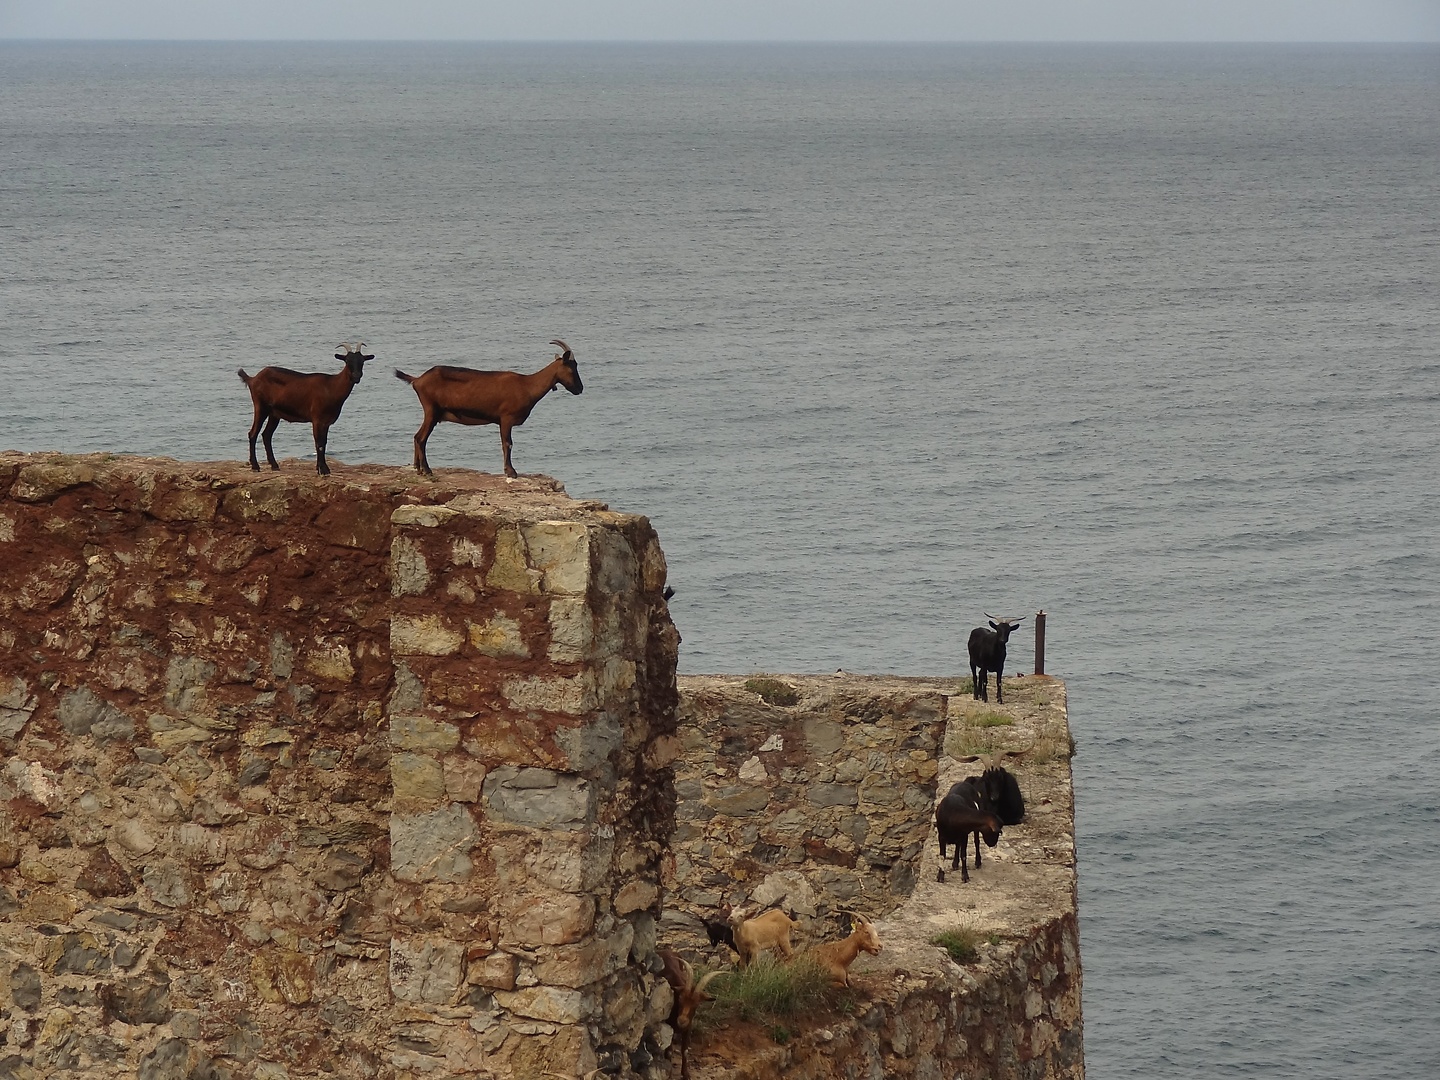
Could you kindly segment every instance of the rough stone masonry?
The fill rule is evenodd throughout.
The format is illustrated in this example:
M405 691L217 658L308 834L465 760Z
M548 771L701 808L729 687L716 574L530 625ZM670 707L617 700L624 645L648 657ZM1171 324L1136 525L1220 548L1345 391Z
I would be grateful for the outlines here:
M0 453L0 1076L179 1078L573 1076L601 1066L618 1076L661 1076L669 988L652 973L663 852L673 826L677 636L664 603L665 560L647 519L568 499L554 482L445 470L431 483L396 468L338 466L327 481L293 461L276 475L225 463Z

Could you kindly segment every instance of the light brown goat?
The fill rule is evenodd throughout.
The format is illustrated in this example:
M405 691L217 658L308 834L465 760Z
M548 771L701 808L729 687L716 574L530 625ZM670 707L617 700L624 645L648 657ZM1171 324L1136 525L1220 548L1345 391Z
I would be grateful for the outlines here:
M272 436L280 421L309 422L312 427L319 475L329 475L325 452L329 429L338 418L351 390L362 379L364 362L375 359L373 354L365 354L363 341L356 344L342 343L334 357L345 362L345 369L335 374L299 372L269 365L250 377L243 368L238 370L239 377L249 388L254 408L254 419L249 434L249 464L252 470L260 471L256 453L256 437L264 424L263 440L268 462L272 470L280 469L273 451Z
M470 426L497 423L500 429L505 476L518 476L511 463L512 429L524 423L539 400L556 387L563 386L572 394L582 394L583 385L573 352L565 342L555 338L551 343L564 350L541 370L528 376L506 371L486 371L450 366L432 367L416 378L396 369L396 377L410 384L417 394L423 409L423 421L414 438L414 466L421 475L433 476L426 453L426 443L435 426L444 420Z
M880 953L882 947L874 924L852 912L845 912L852 917L852 931L846 938L817 946L812 953L818 965L828 972L839 986L848 986L848 971L861 950L873 955Z
M790 919L782 910L774 909L756 917L744 920L734 931L735 945L741 967L749 966L766 948L776 948L787 961L792 957L793 951L790 939L791 930L799 925L797 921Z
M701 1003L713 999L703 989L722 971L709 972L696 984L692 966L671 950L663 948L657 951L663 962L662 975L671 986L674 993L674 1001L668 1022L676 1031L680 1051L681 1065L681 1080L688 1080L688 1051L689 1037L696 1010Z

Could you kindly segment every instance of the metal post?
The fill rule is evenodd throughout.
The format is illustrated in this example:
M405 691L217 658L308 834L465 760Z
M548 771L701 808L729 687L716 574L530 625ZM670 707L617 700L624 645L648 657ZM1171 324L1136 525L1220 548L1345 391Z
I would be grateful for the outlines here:
M1035 651L1034 674L1039 675L1045 674L1045 638L1046 612L1042 609L1037 612L1035 619Z

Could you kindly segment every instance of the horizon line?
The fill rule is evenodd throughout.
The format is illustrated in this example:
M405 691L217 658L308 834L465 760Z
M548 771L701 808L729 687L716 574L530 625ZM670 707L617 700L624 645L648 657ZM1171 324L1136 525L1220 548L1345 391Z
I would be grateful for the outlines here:
M0 37L0 44L80 43L89 44L331 44L562 45L814 45L821 46L856 45L937 46L972 45L1296 45L1384 45L1415 46L1440 44L1440 37L1407 39L1333 38L1077 38L1055 39L1031 38L963 38L926 40L906 38L529 38L279 37L222 37L218 38L164 37L92 37L60 36Z

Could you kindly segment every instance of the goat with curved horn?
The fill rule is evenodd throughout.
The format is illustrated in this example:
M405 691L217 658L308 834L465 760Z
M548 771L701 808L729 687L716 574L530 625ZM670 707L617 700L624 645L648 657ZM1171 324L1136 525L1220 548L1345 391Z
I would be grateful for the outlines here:
M540 399L560 385L576 396L584 390L573 350L561 339L551 339L562 351L547 366L527 376L508 371L487 371L451 366L434 366L417 377L396 369L395 376L413 387L423 408L423 423L414 438L414 466L421 475L433 476L425 449L428 439L438 423L447 421L472 426L494 423L499 425L505 476L513 478L518 475L511 462L512 429L523 424Z

